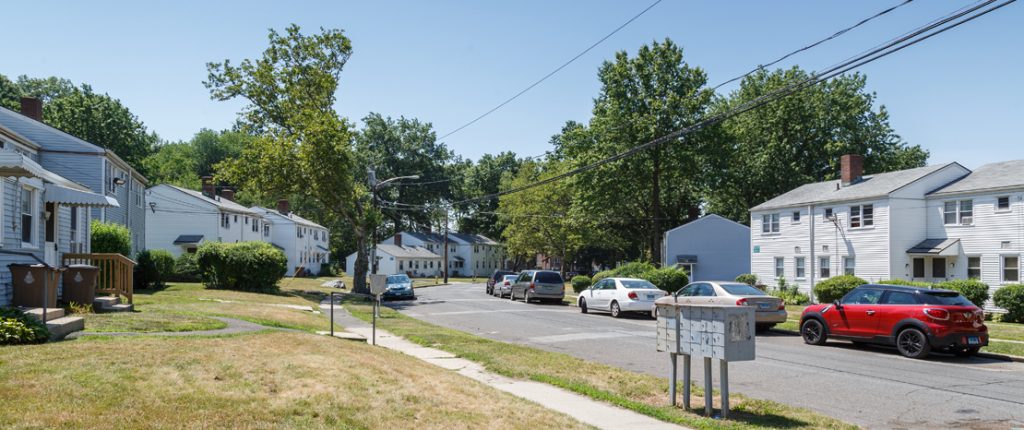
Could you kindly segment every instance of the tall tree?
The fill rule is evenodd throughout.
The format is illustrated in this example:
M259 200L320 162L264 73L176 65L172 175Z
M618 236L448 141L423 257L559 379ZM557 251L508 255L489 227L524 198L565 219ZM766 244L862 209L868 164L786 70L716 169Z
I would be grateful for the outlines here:
M324 208L324 212L345 220L352 225L357 249L354 290L365 293L370 231L379 221L379 214L370 208L367 188L357 180L358 170L352 146L354 135L351 124L333 109L341 72L352 52L351 42L339 29L321 29L318 34L303 35L299 26L293 24L282 34L270 29L268 37L269 45L260 58L243 60L237 67L228 61L208 64L209 77L205 84L210 90L212 98L219 100L241 98L249 102L241 114L241 122L246 132L259 136L244 149L238 159L223 164L219 175L231 182L244 185L246 189L270 197L298 194L308 196Z
M515 153L508 151L495 155L485 154L475 163L468 165L462 170L461 177L462 181L460 199L478 198L496 193L500 190L503 180L515 175L523 161L517 158ZM474 201L460 205L457 209L465 215L458 220L458 230L462 232L479 234L496 239L500 238L505 226L504 222L497 214L499 204L497 199L485 199Z
M188 141L173 143L165 143L157 146L156 151L142 162L151 182L158 183L169 183L191 189L199 189L201 177L215 174L215 165L224 161L237 158L245 146L252 140L252 136L236 131L223 131L219 132L203 128Z
M889 123L888 114L884 106L875 107L875 94L865 91L866 77L860 73L838 77L728 120L723 127L731 144L726 146L728 158L717 174L713 175L707 189L708 210L744 223L749 223L748 209L805 183L835 179L839 174L840 155L851 153L865 155L865 173L881 172L923 166L929 153L918 145L910 146L897 135ZM723 111L750 101L777 89L808 78L808 73L795 67L787 70L763 71L747 76L736 91L716 102L715 109Z

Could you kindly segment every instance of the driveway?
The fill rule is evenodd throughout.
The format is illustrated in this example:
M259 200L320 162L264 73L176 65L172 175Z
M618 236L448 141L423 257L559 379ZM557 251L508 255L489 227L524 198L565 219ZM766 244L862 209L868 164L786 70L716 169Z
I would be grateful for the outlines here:
M1024 364L979 358L961 358L937 354L926 360L909 360L886 348L858 348L844 342L831 342L825 347L806 346L798 336L769 334L757 338L757 361L730 364L730 387L735 392L810 409L869 428L982 428L1005 429L1024 425ZM418 289L416 302L387 302L389 306L418 319L496 340L524 344L638 372L667 377L669 370L669 355L655 351L655 321L641 316L614 319L606 314L581 314L575 306L526 304L485 295L483 283ZM703 372L695 359L693 373L700 380ZM716 388L718 371L716 365L714 371Z

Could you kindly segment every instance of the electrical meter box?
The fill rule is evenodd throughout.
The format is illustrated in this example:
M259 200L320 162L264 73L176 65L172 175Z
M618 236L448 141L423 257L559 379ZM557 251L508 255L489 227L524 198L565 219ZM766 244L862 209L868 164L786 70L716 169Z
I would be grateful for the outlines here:
M755 359L755 308L745 306L699 305L676 303L672 304L659 304L657 311L657 351L688 355L693 357L718 359L728 361L747 361Z

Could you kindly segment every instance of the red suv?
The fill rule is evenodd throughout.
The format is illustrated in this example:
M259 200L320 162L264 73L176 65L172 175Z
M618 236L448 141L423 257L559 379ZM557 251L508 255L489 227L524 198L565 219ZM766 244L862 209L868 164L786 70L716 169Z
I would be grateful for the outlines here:
M955 291L888 285L861 285L831 304L817 304L806 307L801 317L801 334L806 344L823 345L829 337L852 341L856 344L869 343L889 345L895 345L901 354L910 358L924 358L933 350L954 353L959 356L969 356L978 352L981 347L988 344L988 336L983 311Z

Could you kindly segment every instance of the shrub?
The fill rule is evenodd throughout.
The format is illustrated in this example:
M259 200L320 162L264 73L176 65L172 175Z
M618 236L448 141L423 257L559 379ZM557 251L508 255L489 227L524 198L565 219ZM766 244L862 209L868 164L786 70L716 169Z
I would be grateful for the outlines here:
M736 277L735 280L737 282L741 282L751 286L757 285L758 279L757 275L752 274L748 273L746 274L742 274Z
M611 277L616 276L614 270L604 270L606 271L601 271L597 273L592 277L591 281L594 283L603 279Z
M780 277L776 288L768 292L769 295L780 298L787 305L804 305L810 303L810 296L799 291L799 287L794 284L787 284L787 283L784 277Z
M878 284L891 285L896 285L909 286L923 288L932 288L933 284L925 282L903 280L901 279L893 279L880 281L879 280Z
M0 345L9 345L35 343L41 343L46 341L49 337L49 333L46 327L41 322L17 309L13 308L0 308Z
M1024 284L1005 285L996 291L993 297L995 305L1008 311L1000 317L1000 321L1005 322L1011 322L1024 323Z
M591 285L592 281L590 277L583 275L577 275L572 278L571 282L574 292L579 293L583 291Z
M674 293L688 284L689 280L688 276L684 270L669 267L665 268L651 270L640 276L643 279L645 279L661 289L670 293Z
M124 226L113 223L104 223L97 220L93 220L90 227L91 231L91 250L95 253L117 253L126 256L131 256L131 236L129 230Z
M850 291L859 286L867 283L867 281L852 275L843 275L830 278L819 283L813 288L813 292L819 303L830 303L841 298Z
M612 270L615 277L642 278L643 275L656 269L652 264L645 262L632 262L620 266Z
M199 269L196 258L196 254L190 253L182 253L174 263L173 275L170 280L182 282L196 282L200 280Z
M984 307L985 302L989 299L989 286L986 284L974 279L966 280L950 280L937 284L936 288L952 290L958 292L978 307Z
M210 288L215 288L259 292L277 292L279 280L285 275L287 268L287 260L283 252L269 244L264 242L253 241L228 244L220 243L210 243L202 245L196 255L200 276L204 284Z
M335 272L333 264L322 264L319 273L316 275L319 277L331 277L335 276Z
M135 267L135 278L137 286L142 289L161 288L165 286L168 279L173 275L175 263L173 255L168 251L159 249L140 251L136 257L137 263Z

